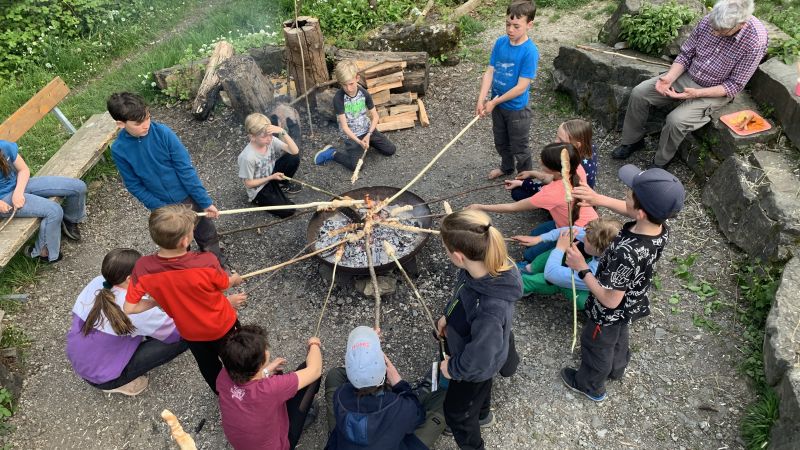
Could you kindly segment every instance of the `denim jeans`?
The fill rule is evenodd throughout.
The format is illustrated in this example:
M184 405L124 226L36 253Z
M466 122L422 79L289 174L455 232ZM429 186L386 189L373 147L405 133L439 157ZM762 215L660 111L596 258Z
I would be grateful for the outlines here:
M25 203L22 208L17 211L16 217L37 217L42 218L37 241L30 256L35 257L41 255L43 247L47 249L50 262L58 258L60 252L61 232L61 220L77 223L84 221L87 186L83 181L74 178L55 176L30 177L25 190ZM49 200L49 197L64 197L62 204ZM11 193L0 199L11 206ZM9 212L0 216L8 216L12 212Z
M529 262L533 262L536 257L555 248L557 242L539 242L541 243L528 247L524 252L524 259ZM539 225L531 231L530 236L538 236L553 230L556 229L555 221L550 220Z

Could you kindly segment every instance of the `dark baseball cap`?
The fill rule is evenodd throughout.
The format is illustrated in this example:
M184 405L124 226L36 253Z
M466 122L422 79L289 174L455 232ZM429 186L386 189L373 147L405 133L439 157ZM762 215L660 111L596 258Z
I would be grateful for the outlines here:
M679 179L665 170L658 168L643 170L629 163L619 169L618 176L625 185L632 189L643 209L654 218L664 220L674 217L683 207L685 198L685 191L684 187Z

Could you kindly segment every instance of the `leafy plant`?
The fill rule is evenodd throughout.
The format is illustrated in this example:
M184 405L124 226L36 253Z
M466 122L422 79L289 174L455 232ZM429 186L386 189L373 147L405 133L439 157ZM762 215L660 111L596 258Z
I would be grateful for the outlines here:
M741 426L741 432L747 449L764 449L769 442L771 428L773 424L779 417L779 399L775 392L770 388L766 388L760 398L754 403L747 408Z
M699 328L703 328L709 331L715 332L721 329L720 325L714 321L699 314L693 314L692 319L693 325Z
M673 270L673 274L677 277L687 281L695 279L690 270L691 266L693 266L697 258L697 254L692 253L684 258L676 257L672 260L676 263L676 267Z
M663 47L678 35L678 31L682 26L690 23L697 18L697 14L686 6L672 2L661 5L643 4L638 15L627 14L622 17L620 38L627 41L630 47L648 54L658 56Z
M463 36L467 37L471 37L476 35L482 32L486 29L486 25L483 21L476 19L469 15L465 15L459 18L459 26L462 32Z
M3 420L9 417L13 414L13 399L11 393L5 388L0 388L0 420Z
M701 301L705 301L706 299L717 295L718 291L712 285L705 281L703 281L700 283L693 282L684 286L685 288L699 296Z

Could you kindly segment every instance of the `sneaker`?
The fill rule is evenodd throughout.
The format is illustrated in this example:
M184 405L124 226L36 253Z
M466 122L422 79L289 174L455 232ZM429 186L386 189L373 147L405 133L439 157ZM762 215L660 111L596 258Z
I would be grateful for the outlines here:
M479 416L479 424L480 428L486 428L492 426L495 422L495 417L492 411L489 412L485 417L481 418ZM446 426L443 432L444 435L448 436L452 436L452 431L449 426Z
M572 368L563 368L560 373L564 385L573 391L581 394L585 396L589 399L595 402L600 402L604 401L607 397L607 392L596 396L588 393L578 388L576 382L575 378L578 371Z
M302 189L302 185L298 183L291 181L286 181L282 183L281 182L280 187L283 192L287 194L294 194L299 193Z
M521 274L528 275L530 275L534 274L528 269L529 264L531 264L524 260L516 263L517 266Z
M112 393L117 393L129 396L135 396L139 394L147 388L148 384L148 380L147 376L141 376L124 385L114 389L108 390L103 390L103 392L111 394Z
M332 160L335 153L336 153L336 149L330 145L326 145L323 149L316 153L314 157L314 163L317 165L323 165L328 162Z
M642 139L634 143L626 145L621 145L616 148L612 151L612 159L625 159L629 157L633 152L643 149L645 146L644 140Z
M24 250L24 255L32 259L37 260L41 263L46 264L53 264L58 262L63 259L63 252L59 252L59 256L55 260L51 261L49 260L49 256L35 256L37 257L32 256L33 246L27 246Z
M65 236L69 239L75 241L80 241L82 237L77 223L70 222L64 219L61 224L62 231Z

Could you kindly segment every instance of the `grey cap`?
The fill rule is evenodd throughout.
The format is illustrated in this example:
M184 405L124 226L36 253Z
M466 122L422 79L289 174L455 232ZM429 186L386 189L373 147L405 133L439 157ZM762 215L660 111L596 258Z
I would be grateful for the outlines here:
M643 170L629 163L619 169L618 176L625 185L632 189L643 209L653 218L664 220L674 217L683 207L685 198L685 191L684 187L679 179L665 170L658 168Z
M345 358L345 367L348 380L356 389L378 386L384 382L386 374L386 366L378 335L374 329L364 326L359 326L349 333Z

